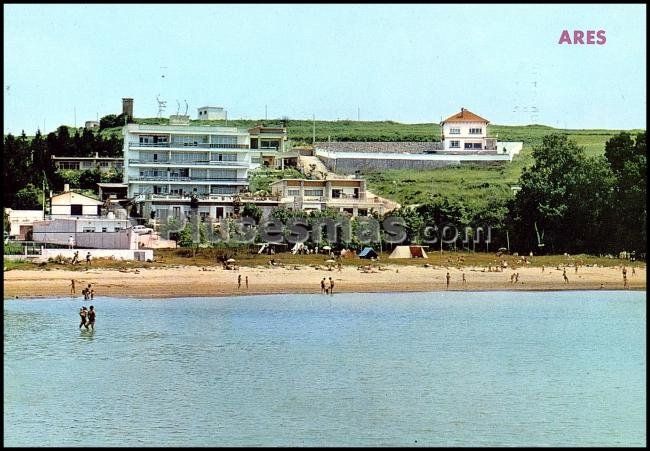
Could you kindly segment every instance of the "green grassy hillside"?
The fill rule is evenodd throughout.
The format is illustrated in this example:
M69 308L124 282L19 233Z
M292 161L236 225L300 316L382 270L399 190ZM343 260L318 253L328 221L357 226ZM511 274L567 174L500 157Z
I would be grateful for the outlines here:
M558 129L548 126L535 124L522 126L488 125L488 135L503 141L521 141L525 144L522 152L509 164L497 167L467 166L417 171L405 170L390 170L366 173L369 188L377 194L404 204L427 202L434 195L438 194L461 200L468 204L485 205L493 198L505 198L513 195L511 185L517 185L523 168L532 164L532 147L541 143L543 136L553 133L567 134L586 150L588 155L603 154L606 141L623 130L593 129ZM436 123L406 124L390 121L315 121L315 141L440 141L440 126ZM314 123L310 120L288 120L288 139L295 145L311 143ZM259 124L272 125L280 124L281 120L238 120L203 121L191 120L192 125L225 125L246 128ZM134 121L141 124L167 124L169 119L143 118ZM103 130L101 134L121 136L121 128ZM633 134L642 130L627 130Z

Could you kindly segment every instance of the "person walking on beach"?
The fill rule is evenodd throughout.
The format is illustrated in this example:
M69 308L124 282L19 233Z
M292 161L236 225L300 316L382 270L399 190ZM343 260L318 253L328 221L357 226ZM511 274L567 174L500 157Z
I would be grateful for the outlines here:
M86 256L86 266L91 265L91 254L89 251Z
M248 283L248 275L247 277L246 275L245 280L246 289L248 289L249 284Z
M321 281L321 293L324 293L326 288L325 283L326 280L324 276Z
M238 276L238 289L242 288L241 287L241 282L242 278L241 274L239 275Z
M75 286L75 280L73 279L71 279L71 294L75 294L76 293Z
M575 274L579 273L578 272L578 265L579 264L575 263Z
M76 251L74 254L73 258L71 263L74 265L79 263L79 251Z
M568 284L569 283L568 278L566 274L566 268L564 268L563 271L563 276L564 282Z
M625 273L623 276L624 288L628 288L628 283L627 276Z
M70 235L68 241L69 249L73 249L74 247L74 239L72 235Z
M88 320L86 328L88 328L88 325L92 327L93 331L94 330L96 313L93 305L91 305L88 312L87 313Z
M465 284L467 283L465 273L462 273L462 283Z
M333 279L330 276L329 279L329 294L332 295L333 295L334 283Z
M449 272L447 272L446 275L446 287L448 290L450 283L450 279L451 277Z
M518 283L519 275L519 273L518 272L514 274L514 283Z
M86 327L86 329L88 329L87 324L87 311L85 306L82 306L79 313L80 317L80 323L79 328L81 329L82 326Z
M542 272L543 274L545 270L545 266L543 265L542 265Z
M630 274L635 275L636 274L634 265L632 268L632 273Z

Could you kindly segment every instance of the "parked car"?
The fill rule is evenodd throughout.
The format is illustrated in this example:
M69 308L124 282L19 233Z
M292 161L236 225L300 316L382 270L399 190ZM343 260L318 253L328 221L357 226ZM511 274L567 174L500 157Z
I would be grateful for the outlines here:
M151 228L146 227L143 225L135 225L137 226L133 226L133 231L137 234L149 234L153 233L153 229Z

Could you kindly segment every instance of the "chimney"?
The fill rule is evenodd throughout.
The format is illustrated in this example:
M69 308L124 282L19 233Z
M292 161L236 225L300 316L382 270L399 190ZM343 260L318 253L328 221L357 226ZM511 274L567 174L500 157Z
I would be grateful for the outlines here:
M465 111L464 107L461 107L461 115L459 116L464 117L464 111Z
M68 183L65 183L64 186L63 190L64 194L65 192L69 192L70 191L70 187Z
M132 118L133 118L133 98L122 98L122 113L127 115Z

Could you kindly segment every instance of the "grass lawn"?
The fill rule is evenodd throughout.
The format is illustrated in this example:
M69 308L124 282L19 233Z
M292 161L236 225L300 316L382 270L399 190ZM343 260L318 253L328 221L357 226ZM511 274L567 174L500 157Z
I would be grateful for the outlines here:
M154 250L154 262L124 261L102 258L93 259L92 269L104 268L118 270L125 269L185 266L221 266L216 257L220 253L213 249L198 249L194 257L192 249L162 249ZM512 268L523 266L520 257L509 255L497 257L495 253L458 251L445 251L441 253L435 249L428 251L428 259L388 259L390 252L379 252L379 263L404 266L420 266L426 263L436 266L446 266L455 267L460 256L463 260L463 266L475 266L486 267L505 259ZM325 262L329 257L323 254L313 255L294 255L289 252L278 253L273 255L260 255L244 248L228 250L227 258L235 258L240 267L268 266L272 257L278 264L306 266L313 265L327 266ZM574 256L556 255L536 256L529 258L531 267L572 265L576 262L582 265L596 265L609 267L621 265L643 267L646 263L580 254ZM43 269L47 270L58 269L85 271L85 264L72 265L68 263L52 263L40 264L27 261L12 261L4 259L5 271L20 269ZM340 259L343 266L355 266L367 264L371 261L353 257Z

